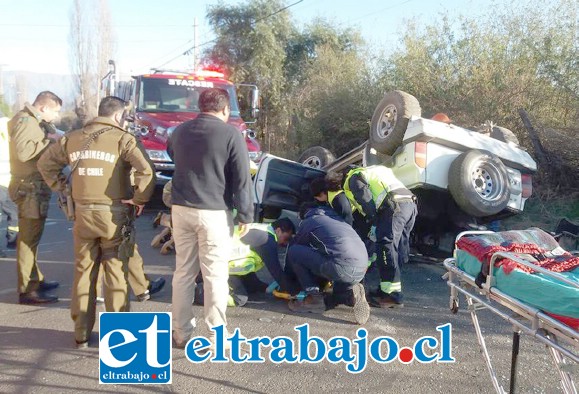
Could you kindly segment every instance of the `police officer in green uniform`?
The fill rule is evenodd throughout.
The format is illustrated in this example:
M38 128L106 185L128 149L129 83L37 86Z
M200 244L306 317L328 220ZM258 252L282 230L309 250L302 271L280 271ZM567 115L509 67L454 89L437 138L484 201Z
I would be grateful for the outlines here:
M75 221L73 230L75 254L75 270L71 303L71 316L75 324L75 339L78 348L87 347L95 320L95 304L97 280L100 265L104 265L104 287L105 309L109 311L129 311L127 278L129 258L134 248L130 235L135 233L132 227L133 212L138 216L154 191L155 183L154 168L134 137L123 129L126 102L116 97L104 97L99 106L98 117L89 122L83 129L72 132L48 149L37 164L45 180L54 191L62 188L61 171L67 165L71 165L72 196L75 203ZM131 169L134 169L134 188L130 178Z
M47 137L47 131L45 125L57 119L62 105L62 100L52 92L46 91L39 93L32 105L27 104L8 122L11 178L9 189L10 198L15 202L18 208L19 233L17 241L17 262L19 303L24 304L36 304L56 302L59 298L46 292L59 286L58 282L46 281L37 264L37 250L43 231L48 210L51 191L42 178L37 168L37 162L42 154L51 142Z
M416 198L396 177L390 168L380 165L376 165L363 168L361 167L352 169L346 174L343 186L345 194L359 213L364 215L368 223L376 226L376 259L375 263L380 273L380 290L378 302L381 307L394 307L403 305L400 265L408 261L409 255L409 238L414 225L417 213Z

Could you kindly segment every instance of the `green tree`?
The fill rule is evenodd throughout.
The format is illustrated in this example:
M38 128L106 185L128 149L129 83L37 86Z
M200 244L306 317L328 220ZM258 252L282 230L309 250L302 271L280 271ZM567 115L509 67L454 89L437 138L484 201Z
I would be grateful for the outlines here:
M210 7L207 14L209 22L217 36L214 46L205 52L206 61L216 63L226 68L231 79L237 83L254 83L258 85L262 93L262 113L258 125L264 133L268 133L270 128L280 124L286 115L283 104L283 95L285 84L284 70L285 48L293 28L288 10L284 10L284 2L279 0L257 0L247 2L243 4L230 6L222 4Z
M549 7L537 1L513 8L496 9L486 16L476 17L463 16L453 21L442 14L440 23L423 26L416 21L411 21L403 38L401 48L385 62L381 78L384 83L409 92L418 98L426 115L441 111L449 113L458 124L474 126L490 119L521 134L522 126L518 118L517 109L523 108L554 127L567 127L576 122L579 105L577 93L578 82L577 73L578 52L576 19L577 3L570 0L561 0Z
M361 51L346 51L327 45L316 46L316 57L303 72L300 83L292 91L292 126L295 136L296 156L307 147L315 145L322 145L339 155L360 144L367 138L369 125L373 110L382 93L365 63Z

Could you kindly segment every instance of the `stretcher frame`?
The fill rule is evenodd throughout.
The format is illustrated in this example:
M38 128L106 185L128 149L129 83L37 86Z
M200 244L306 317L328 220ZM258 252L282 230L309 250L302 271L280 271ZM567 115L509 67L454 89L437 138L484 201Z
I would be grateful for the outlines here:
M489 273L481 289L476 285L474 277L457 267L455 258L447 258L443 264L448 272L443 276L450 288L450 308L453 313L457 313L459 308L459 293L465 296L482 355L485 361L493 385L497 393L506 393L499 381L492 364L478 319L477 310L487 309L512 324L513 334L509 393L515 393L518 356L519 352L520 334L527 334L546 346L559 374L562 389L565 394L578 394L570 371L579 367L579 333L568 326L537 309L522 302L506 294L494 287L495 281L493 270L489 268ZM508 252L497 252L491 257L490 266L494 267L496 259L506 257L518 263L579 289L579 284L570 280L559 274L539 267ZM456 241L467 235L485 234L494 233L491 231L464 231L457 236ZM498 309L503 306L506 310Z

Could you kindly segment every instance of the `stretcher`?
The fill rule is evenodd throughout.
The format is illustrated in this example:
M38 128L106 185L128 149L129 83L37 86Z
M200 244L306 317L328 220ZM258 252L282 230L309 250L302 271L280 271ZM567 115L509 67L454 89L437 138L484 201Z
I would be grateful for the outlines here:
M487 349L477 314L478 310L488 310L502 318L512 325L513 335L509 389L510 394L515 391L517 371L517 364L521 334L528 335L546 346L558 373L564 393L577 393L577 389L573 381L573 375L579 375L579 333L576 325L579 320L573 318L579 311L579 270L575 257L570 258L576 268L562 272L553 272L553 268L547 269L531 257L527 258L525 254L500 250L505 248L500 247L488 250L500 249L488 256L486 275L482 275L486 263L479 260L478 274L473 267L472 256L459 248L465 237L482 239L487 236L491 238L497 234L490 231L467 231L457 235L454 257L446 259L443 264L448 272L444 276L450 289L450 308L453 313L457 313L459 306L459 293L464 296L473 322L481 352L487 366L493 386L497 393L506 393L499 381ZM527 294L521 291L521 280L513 282L511 287L503 280L508 277L505 261L513 264L511 273L529 272L529 281L540 280L529 285ZM536 297L545 282L549 287L549 291L559 291L566 302L559 306L551 300L542 301ZM545 308L559 308L556 313ZM573 255L564 251L564 256ZM562 290L554 289L558 284ZM561 311L567 315L562 317ZM497 281L501 286L497 288Z

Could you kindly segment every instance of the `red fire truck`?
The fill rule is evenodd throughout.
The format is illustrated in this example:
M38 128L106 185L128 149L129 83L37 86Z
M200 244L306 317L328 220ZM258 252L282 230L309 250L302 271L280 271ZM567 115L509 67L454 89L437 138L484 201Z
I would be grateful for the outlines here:
M230 94L231 115L228 122L244 134L250 158L253 162L259 161L262 152L254 133L248 126L256 120L258 114L259 92L257 86L247 84L235 85L226 79L222 72L214 70L201 70L194 72L183 72L171 70L155 70L149 74L133 76L131 81L117 81L114 61L109 61L110 71L101 81L102 94L118 96L133 103L131 129L140 140L155 165L159 183L165 183L172 177L174 165L167 153L167 142L173 130L182 123L195 118L200 112L198 105L199 94L204 90L210 88L222 88ZM239 103L237 87L243 94L243 99ZM244 116L248 121L242 120L242 110Z

